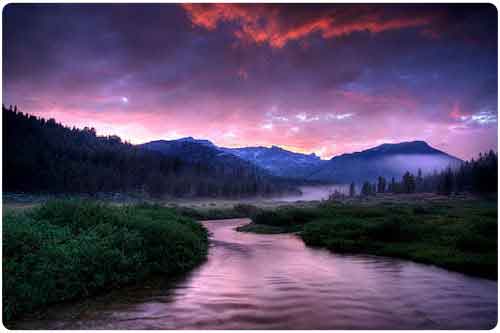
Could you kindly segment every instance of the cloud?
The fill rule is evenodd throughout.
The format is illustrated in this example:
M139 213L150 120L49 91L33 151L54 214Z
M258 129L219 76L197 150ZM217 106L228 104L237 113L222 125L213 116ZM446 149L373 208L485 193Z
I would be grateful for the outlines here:
M230 131L223 134L225 135L222 135L226 138L231 138L229 139L236 138L236 134L234 132Z
M481 125L486 124L496 123L497 121L497 116L494 112L490 111L481 111L477 113L472 115L471 118L472 121L476 122Z
M423 13L409 15L402 12L389 13L377 7L363 5L357 6L331 6L326 9L317 5L315 10L307 9L305 14L298 15L297 10L298 6L292 6L292 10L287 9L283 6L265 5L222 4L182 4L194 26L199 26L211 31L215 30L220 23L232 23L234 27L234 35L240 40L260 44L265 43L274 48L283 48L288 42L303 39L316 32L325 39L344 36L357 32L367 31L371 33L380 33L386 31L410 28L425 28L423 35L430 35L428 26L433 22L435 14ZM438 33L432 29L432 37L436 38ZM304 47L308 47L307 42Z
M272 130L274 126L273 125L272 123L268 123L264 124L260 127L262 127L262 129L268 130Z
M241 68L240 68L237 73L238 77L242 79L243 80L247 80L248 78L248 73L245 69Z
M369 147L382 140L423 139L460 157L469 158L479 151L496 147L497 91L497 16L493 6L433 5L246 4L201 4L191 5L161 4L95 5L10 5L4 11L4 59L3 88L4 104L17 104L20 110L46 117L53 117L71 126L94 126L99 134L116 134L135 143L167 137L196 136L227 146L276 145L310 153L325 147L324 157ZM455 103L459 108L457 116L451 115ZM471 37L483 42L472 44L466 40Z
M334 114L329 113L324 117L328 120L343 120L351 118L354 114L352 113L350 113Z
M470 116L462 111L460 106L459 103L455 102L453 105L451 112L449 114L452 119L456 121L464 121L468 119L469 117Z
M317 121L320 119L319 116L309 116L305 113L300 113L295 116L300 122L308 122Z

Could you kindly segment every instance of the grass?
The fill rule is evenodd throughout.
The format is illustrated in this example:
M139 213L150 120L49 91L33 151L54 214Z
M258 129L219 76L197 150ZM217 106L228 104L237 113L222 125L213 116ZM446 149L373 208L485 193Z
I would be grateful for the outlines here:
M159 273L167 277L172 277L192 268L204 260L208 247L207 232L201 225L190 218L180 216L174 210L154 205L144 204L120 207L89 201L50 201L30 210L7 212L3 218L3 313L4 323L25 312L32 312L52 303L85 297L96 293L139 281L151 274Z
M212 220L221 219L244 218L250 218L254 216L261 211L255 206L247 204L237 204L232 207L218 208L193 208L189 207L179 206L174 207L176 212L181 215L190 217L199 220Z
M497 279L497 206L495 201L449 201L418 203L402 203L386 202L375 205L364 205L360 203L324 203L314 208L306 208L284 207L273 210L262 211L253 217L253 223L239 228L240 231L268 233L299 231L300 236L307 245L326 248L336 252L364 253L402 258L424 263L432 264L452 270L493 279Z
M237 231L244 232L248 232L260 234L271 234L290 233L300 231L300 227L294 226L278 226L262 224L250 223L236 228Z

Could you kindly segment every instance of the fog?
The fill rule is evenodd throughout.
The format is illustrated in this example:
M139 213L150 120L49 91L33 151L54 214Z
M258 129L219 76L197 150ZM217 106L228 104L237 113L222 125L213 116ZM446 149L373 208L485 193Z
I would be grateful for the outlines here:
M271 199L288 202L303 201L312 201L326 199L333 193L336 191L348 195L349 191L349 185L340 184L342 185L332 185L310 186L305 186L299 187L302 192L302 195L298 194L290 195L291 196L274 197Z
M383 159L383 160L376 165L380 169L390 170L391 173L403 175L407 171L417 174L418 169L421 169L424 175L431 174L436 171L439 172L449 167L455 168L460 165L460 161L447 156L423 154L411 154L404 155L397 155Z

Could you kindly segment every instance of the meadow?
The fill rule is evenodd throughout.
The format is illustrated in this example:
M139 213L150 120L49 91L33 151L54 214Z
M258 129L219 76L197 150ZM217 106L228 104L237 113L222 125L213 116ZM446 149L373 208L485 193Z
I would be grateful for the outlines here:
M439 266L444 268L469 274L493 279L497 279L497 202L492 200L456 200L451 199L435 202L404 202L384 201L368 204L360 202L324 202L314 207L297 208L292 206L262 210L252 216L252 223L238 228L239 231L266 233L295 232L302 238L306 245L324 248L341 253L360 253L396 257Z
M181 216L172 209L150 204L141 204L117 206L93 201L71 200L51 200L29 209L10 209L5 212L3 218L3 319L8 321L24 313L43 309L46 305L85 297L140 281L153 274L158 274L163 278L172 278L194 267L205 259L208 246L207 231L198 223L188 217Z
M17 204L9 203L4 205L3 226L3 315L7 322L23 314L43 310L47 305L82 298L141 281L152 275L159 275L167 280L189 270L203 261L207 253L208 243L207 232L197 220L207 220L249 217L253 222L237 228L238 231L266 234L285 233L296 233L308 246L324 248L339 253L361 253L394 257L435 265L452 270L491 279L497 279L497 206L495 200L430 196L407 196L397 195L376 197L289 204L279 203L254 204L233 202L221 204L216 201L210 203L181 205L166 203L119 203L76 199L54 200Z

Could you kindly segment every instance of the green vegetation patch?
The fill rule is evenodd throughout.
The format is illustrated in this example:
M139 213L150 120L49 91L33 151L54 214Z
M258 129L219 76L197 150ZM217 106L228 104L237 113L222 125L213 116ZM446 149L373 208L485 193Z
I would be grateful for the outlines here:
M236 228L237 231L244 232L248 232L260 234L271 234L290 233L299 231L300 227L296 226L286 227L277 226L252 223L250 223Z
M239 203L230 208L195 208L178 206L174 207L175 211L181 215L190 217L199 220L213 220L222 219L245 218L252 218L262 210L254 205L244 204Z
M147 204L120 207L89 201L50 201L34 209L23 212L9 212L3 216L3 315L5 320L9 320L21 313L34 311L45 305L62 301L84 297L122 285L138 281L153 273L160 273L164 276L170 277L189 270L202 261L206 256L208 245L207 232L200 224L189 218L180 216L171 209Z
M300 236L307 245L322 247L338 252L363 253L396 257L437 265L445 268L479 276L497 279L497 209L496 202L475 200L463 201L449 200L445 202L401 203L370 205L358 203L343 204L337 203L324 203L315 208L304 208L287 207L260 212L253 219L253 224L242 227L238 230L265 233L269 229L273 233L279 228L284 231L300 231Z

